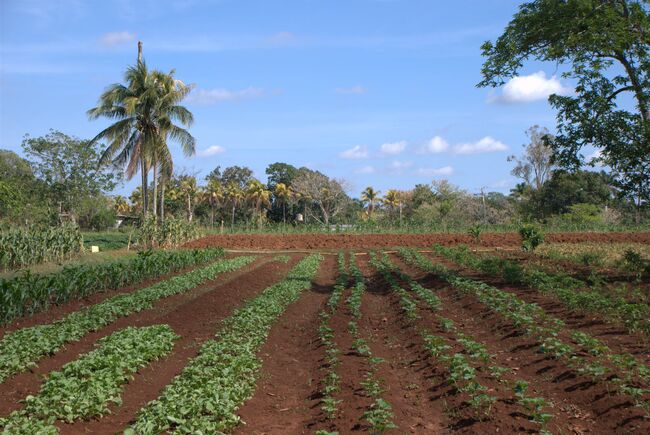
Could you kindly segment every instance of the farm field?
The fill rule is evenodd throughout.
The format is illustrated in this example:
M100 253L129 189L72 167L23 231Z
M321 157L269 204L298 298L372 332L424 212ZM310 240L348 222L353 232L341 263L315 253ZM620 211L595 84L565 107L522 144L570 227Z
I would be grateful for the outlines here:
M483 242L472 248L446 242L448 235L426 235L445 244L380 246L373 236L294 236L287 237L285 253L265 236L259 236L254 250L246 246L255 236L230 239L231 252L193 253L191 259L173 253L168 261L184 261L182 268L159 267L159 272L131 280L128 286L110 288L44 308L39 312L14 319L0 327L0 429L6 433L261 433L648 433L650 429L650 311L647 276L605 266L598 271L600 282L585 274L583 263L544 255L555 246L549 242L540 253L522 253L514 242L495 250ZM307 250L304 244L331 243L339 237L345 247ZM215 247L212 236L187 245ZM405 242L410 236L390 235L387 240ZM580 252L595 246L577 243ZM569 238L576 243L582 235L572 234Z

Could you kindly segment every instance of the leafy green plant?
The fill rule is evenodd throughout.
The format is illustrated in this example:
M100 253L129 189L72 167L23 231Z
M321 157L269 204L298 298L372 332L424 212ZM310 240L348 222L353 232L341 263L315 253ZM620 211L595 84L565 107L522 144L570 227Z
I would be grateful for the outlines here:
M519 229L519 233L522 239L522 247L524 251L534 251L538 246L544 242L544 236L541 229L535 225L531 224L523 224Z
M236 426L241 421L236 412L240 405L253 394L261 363L256 353L265 341L272 325L292 302L297 300L302 291L310 287L322 259L321 255L313 254L300 261L283 280L263 291L260 295L249 301L231 316L223 321L215 339L206 341L201 348L198 356L191 360L182 372L164 389L159 398L146 405L140 412L130 431L139 434L155 434L163 432L178 433L217 433Z
M369 423L372 433L383 432L390 429L396 429L397 427L392 421L394 415L392 412L392 408L388 402L381 398L377 398L370 406L368 410L361 417Z
M480 242L480 238L483 231L483 229L480 225L476 225L470 228L469 227L468 233L476 243Z
M59 420L71 423L75 420L101 416L109 413L109 404L121 405L121 388L137 370L166 355L172 350L174 341L179 338L168 325L156 325L145 327L128 327L101 339L96 344L97 349L81 356L76 360L63 366L61 370L50 373L37 396L27 396L24 409L13 412L7 419L0 419L0 428L6 433L22 432L17 429L32 425L37 421L36 427L52 425L54 421ZM52 428L55 433L57 428Z
M140 289L132 293L117 295L102 302L82 309L50 324L24 328L5 334L0 343L0 383L12 375L32 367L44 356L54 354L66 343L77 341L90 332L95 331L111 323L117 319L152 307L157 300L176 294L185 292L208 280L213 279L220 274L237 269L253 261L255 257L241 257L219 261L207 267L176 276L148 287Z

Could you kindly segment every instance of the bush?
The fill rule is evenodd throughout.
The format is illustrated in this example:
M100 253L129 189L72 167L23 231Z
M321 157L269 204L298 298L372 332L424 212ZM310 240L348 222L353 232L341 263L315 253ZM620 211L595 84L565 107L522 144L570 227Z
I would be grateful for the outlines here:
M534 251L544 240L544 236L540 228L533 224L523 224L519 229L519 233L522 238L522 247L524 251Z

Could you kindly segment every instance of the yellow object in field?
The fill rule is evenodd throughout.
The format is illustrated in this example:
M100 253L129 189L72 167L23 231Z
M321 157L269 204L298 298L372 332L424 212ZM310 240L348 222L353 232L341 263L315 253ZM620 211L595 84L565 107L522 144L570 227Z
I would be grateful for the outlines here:
M98 253L99 251L99 247L97 246L91 246L91 252L94 253Z

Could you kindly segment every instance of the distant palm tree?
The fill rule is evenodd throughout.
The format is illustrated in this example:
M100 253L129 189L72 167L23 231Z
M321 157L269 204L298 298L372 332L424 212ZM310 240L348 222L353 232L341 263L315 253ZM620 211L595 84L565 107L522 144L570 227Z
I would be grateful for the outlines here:
M220 182L212 178L208 182L205 188L205 191L208 203L210 204L211 210L211 227L214 227L214 222L215 208L224 198L224 191L222 186Z
M113 164L124 166L127 179L131 179L140 169L142 181L143 211L145 217L148 212L148 171L154 167L154 191L156 195L157 171L160 161L170 170L171 154L166 146L168 138L180 143L186 155L194 154L195 140L186 130L173 123L177 122L188 127L193 121L192 114L185 108L177 104L188 94L190 88L173 78L174 72L167 74L157 71L149 71L144 61L139 61L136 65L128 68L125 74L125 84L113 84L101 95L99 105L87 112L90 119L106 117L117 121L92 138L92 143L104 139L110 142L100 158L101 164L112 160Z
M231 227L234 227L235 213L237 207L239 203L244 197L244 193L240 187L234 182L230 182L226 187L224 192L226 196L231 204Z
M361 193L361 201L368 204L368 216L370 220L375 207L375 204L378 200L380 192L375 190L369 186Z
M186 175L179 178L179 187L178 189L185 200L187 209L187 218L188 222L192 222L193 218L194 201L199 191L197 185L195 176Z
M293 195L292 189L284 183L277 183L273 194L278 201L282 203L283 219L283 223L287 224L286 223L286 205L289 201Z
M136 187L129 197L129 200L131 203L133 210L137 212L142 212L143 202L142 190L140 186Z
M391 189L387 191L383 201L391 210L393 213L397 208L399 211L399 219L401 225L402 219L403 201L402 196L402 192L394 189Z
M114 199L114 207L117 214L119 214L124 215L129 213L130 209L127 199L120 195L116 195Z
M254 208L256 213L259 225L261 226L262 221L261 216L261 206L265 204L269 205L271 192L267 190L264 184L257 180L253 180L249 182L246 191L246 195L249 200L254 204Z

